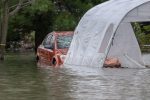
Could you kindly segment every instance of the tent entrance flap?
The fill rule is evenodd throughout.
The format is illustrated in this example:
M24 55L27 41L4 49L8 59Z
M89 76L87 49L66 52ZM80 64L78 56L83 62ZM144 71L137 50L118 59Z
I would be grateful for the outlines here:
M111 39L112 35L113 37L113 27L114 29L113 24L110 24L106 31L101 44L99 51L99 53L102 53L107 54L109 47L110 44L112 40Z
M113 42L113 44L112 44L107 57L110 58L108 57L113 57L118 58L120 62L122 67L127 67L131 68L144 67L144 63L143 62L141 53L140 48L135 35L132 27L130 23L121 23L116 32Z

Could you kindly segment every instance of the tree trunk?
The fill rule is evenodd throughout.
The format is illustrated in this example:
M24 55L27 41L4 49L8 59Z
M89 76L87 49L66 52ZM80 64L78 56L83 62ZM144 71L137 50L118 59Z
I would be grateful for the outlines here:
M52 27L51 27L53 23L53 20L49 20L49 18L53 18L52 17L53 12L46 12L48 13L37 14L36 16L36 20L35 18L34 23L35 27L34 25L35 29L35 54L37 51L37 49L39 45L40 45L47 34L51 31L52 31ZM39 23L40 21L40 25Z
M0 39L0 60L4 60L5 47L7 34L8 24L9 15L8 6L8 1L7 0L3 2L2 7L2 20L1 24L2 22L1 27L1 33L0 31L1 35L0 36L1 36Z
M6 43L6 39L7 35L8 25L9 15L12 16L18 12L21 8L23 6L30 4L30 0L26 2L22 2L25 0L19 0L19 2L15 9L13 11L9 12L9 8L8 3L9 0L5 0L1 1L1 6L0 4L2 11L1 15L0 18L1 16L0 29L0 61L4 60L5 47Z

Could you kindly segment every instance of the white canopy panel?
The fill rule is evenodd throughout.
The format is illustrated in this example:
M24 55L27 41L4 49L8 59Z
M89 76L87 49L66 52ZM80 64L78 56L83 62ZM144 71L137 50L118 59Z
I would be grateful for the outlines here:
M135 21L150 21L150 10L149 12L150 6L150 0L111 0L96 6L91 9L83 16L75 30L75 34L74 36L65 61L65 65L72 65L83 66L102 67L105 59L108 54L111 47L112 41L115 37L115 36L118 32L117 31L119 30L119 26L121 23L127 23ZM140 57L139 46L138 45L136 39L134 39L134 43L135 43L137 49L138 49L135 54L139 55L138 57ZM132 63L133 62L137 63L143 67L143 63L140 63L143 61L137 61L137 62L132 59ZM126 27L123 31L125 31Z

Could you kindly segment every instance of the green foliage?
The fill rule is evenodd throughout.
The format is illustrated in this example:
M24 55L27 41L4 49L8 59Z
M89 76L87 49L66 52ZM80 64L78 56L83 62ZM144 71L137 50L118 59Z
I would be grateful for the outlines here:
M48 0L37 0L31 5L33 6L29 6L22 9L14 16L11 17L9 23L9 27L7 39L8 43L10 41L19 41L23 38L19 38L22 37L26 34L28 33L29 34L34 31L41 31L37 28L44 29L47 33L48 28L42 27L44 28L40 28L43 26L49 27L49 24L47 23L51 23L52 18L48 15L50 15L53 13L49 11L52 10L52 2ZM39 25L40 25L42 26L39 27ZM40 19L39 17L40 15Z
M58 31L63 30L74 30L75 26L76 28L77 23L81 17L85 12L96 4L100 3L103 1L107 1L105 0L94 0L96 1L88 0L77 0L73 1L69 0L64 0L64 2L60 2L62 4L58 5L57 3L59 3L58 1L52 0L33 0L35 1L31 4L33 5L22 9L19 13L11 18L9 24L10 25L9 30L9 35L11 35L13 33L19 33L17 34L24 33L29 33L32 31L40 31L38 28L41 28L41 30L46 29L45 32L49 31L58 30ZM10 3L11 6L17 3L20 0L11 0ZM58 6L63 6L64 8L63 10L57 8L61 8ZM39 27L40 26L44 26L43 28ZM47 28L44 28L45 27L49 27L49 29ZM9 38L8 40L10 40Z
M52 1L48 0L35 0L35 2L33 2L33 3L29 10L35 12L33 13L40 12L48 12L49 10L53 10L54 9L53 6Z
M141 41L140 41L142 36L143 36L141 28L139 23L132 23L134 31L135 31L135 34L139 43L141 43Z
M149 28L150 25L142 23L134 23L132 24L134 29L135 33L136 36L142 51L143 52L149 52L150 48L148 47L143 46L146 45L150 45L150 27ZM148 31L149 33L147 33Z
M144 26L144 29L150 32L150 25L146 25L148 26Z
M19 14L15 14L17 15L11 17L9 21L9 26L7 38L8 43L10 41L20 41L21 39L21 37L23 37L25 33L29 33L33 30L32 27L33 29L32 22L32 17L28 15L28 12L27 14L26 10L19 12Z
M143 44L148 45L150 44L150 34L146 34L148 35L144 35L142 40L143 42Z
M18 4L19 0L9 0L9 7L11 7L17 4ZM13 8L15 8L14 6Z
M62 12L56 15L58 16L56 17L54 22L53 25L53 29L57 31L63 31L66 30L64 31L70 30L74 30L74 29L77 24L75 19L74 16L73 17L70 13L66 12Z
M87 10L94 6L91 0L74 0L73 2L70 0L64 0L66 7L67 10L72 14L79 20Z
M94 5L96 5L102 3L106 1L109 1L107 0L94 0L92 1Z

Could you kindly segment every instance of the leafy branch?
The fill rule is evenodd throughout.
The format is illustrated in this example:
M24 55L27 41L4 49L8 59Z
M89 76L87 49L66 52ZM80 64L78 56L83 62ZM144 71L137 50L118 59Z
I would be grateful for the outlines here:
M9 12L9 15L12 16L17 13L20 9L25 7L31 4L33 2L30 0L25 0L27 1L21 0L19 0L19 3L8 8ZM13 9L12 11L10 10Z

